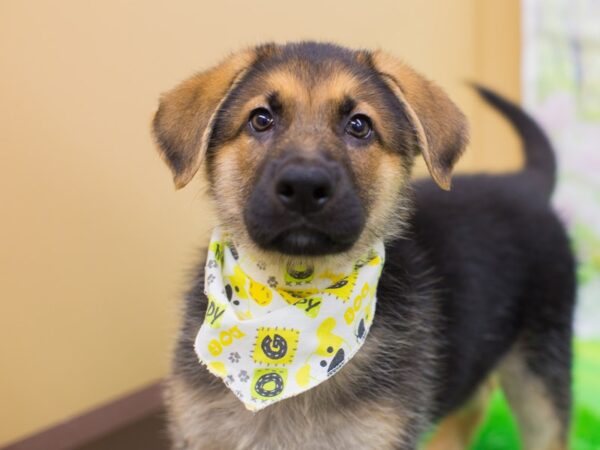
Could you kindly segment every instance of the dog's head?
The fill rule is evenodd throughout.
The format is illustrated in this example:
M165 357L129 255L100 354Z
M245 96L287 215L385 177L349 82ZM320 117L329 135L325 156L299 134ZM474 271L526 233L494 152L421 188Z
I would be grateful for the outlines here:
M444 189L449 189L451 170L466 144L467 130L465 117L441 90L399 61L380 52L354 51L328 44L300 43L283 45L264 45L234 54L217 66L190 78L164 96L153 123L161 154L171 169L177 188L185 186L204 163L221 226L234 235L238 244L280 254L311 256L346 253L352 249L362 250L377 238L385 238L399 231L407 204L407 185L414 157L422 153L432 178Z

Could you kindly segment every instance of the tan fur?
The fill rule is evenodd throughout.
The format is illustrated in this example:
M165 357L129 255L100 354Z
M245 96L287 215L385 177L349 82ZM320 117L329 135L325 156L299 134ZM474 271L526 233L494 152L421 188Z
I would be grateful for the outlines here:
M160 154L173 172L174 181L177 188L185 187L198 170L207 147L212 124L219 107L227 94L255 58L255 50L245 50L231 56L217 66L207 71L195 75L178 86L163 96L153 124L155 135L159 143ZM181 160L181 168L173 165L167 152L176 152Z
M399 447L403 438L403 428L406 421L397 405L381 401L373 402L362 398L360 402L348 397L349 393L345 388L358 373L358 368L374 362L368 360L371 353L361 352L327 383L322 384L301 395L273 405L256 413L248 412L232 393L202 391L187 385L185 381L175 376L170 379L166 395L171 423L171 435L177 438L174 449L196 450L221 449L241 450L304 449L319 450L340 449L391 450ZM378 346L376 338L366 342L365 347Z
M419 146L431 175L438 185L444 189L449 190L451 182L451 171L455 163L466 146L468 139L468 132L467 121L462 113L439 87L416 72L411 68L397 59L380 51L373 53L373 60L379 71L389 77L390 85L405 108L407 114L415 129Z
M495 387L495 383L491 378L478 389L469 402L468 402L459 410L444 418L438 426L434 435L427 444L426 450L462 450L467 449L475 436L479 427L483 422L492 395Z
M268 74L264 80L265 91L268 92L269 90L276 91L282 96L285 102L294 104L295 106L310 105L311 101L310 93L306 90L306 85L299 76L298 71L291 67L285 67L276 69Z
M543 384L540 378L529 369L523 355L517 345L502 362L499 370L501 385L517 421L525 450L567 450L567 432L562 428L561 423L557 415L557 410L549 396L547 389Z

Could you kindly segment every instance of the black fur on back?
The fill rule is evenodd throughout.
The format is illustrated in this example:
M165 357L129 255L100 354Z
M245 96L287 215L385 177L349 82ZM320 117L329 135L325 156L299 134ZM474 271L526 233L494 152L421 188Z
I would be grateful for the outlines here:
M459 406L518 340L525 346L531 368L550 384L553 377L569 379L571 351L571 333L575 293L575 263L564 227L550 205L549 198L555 183L556 163L551 144L541 128L519 107L486 88L477 87L482 97L506 116L522 137L525 154L525 168L518 173L503 175L476 175L455 177L452 192L444 192L428 181L417 182L414 187L415 203L411 236L429 260L439 294L436 298L440 321L437 329L441 345L439 354L441 365L438 375L439 391L437 416ZM559 389L552 389L559 410L568 411L569 393ZM401 240L390 247L405 245Z

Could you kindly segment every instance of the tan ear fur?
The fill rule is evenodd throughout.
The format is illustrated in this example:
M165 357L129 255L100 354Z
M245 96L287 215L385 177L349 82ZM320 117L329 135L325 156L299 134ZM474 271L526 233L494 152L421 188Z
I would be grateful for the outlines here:
M372 56L372 60L375 67L382 75L403 106L408 119L414 128L418 146L424 158L431 176L442 189L449 190L451 185L451 172L454 165L464 150L468 141L468 125L464 115L440 88L397 59L380 51L375 51Z
M222 103L256 59L256 49L248 49L232 55L215 67L193 76L162 96L159 108L154 117L153 124L153 132L159 147L159 153L172 171L175 185L178 190L188 184L198 170L205 155L216 116Z

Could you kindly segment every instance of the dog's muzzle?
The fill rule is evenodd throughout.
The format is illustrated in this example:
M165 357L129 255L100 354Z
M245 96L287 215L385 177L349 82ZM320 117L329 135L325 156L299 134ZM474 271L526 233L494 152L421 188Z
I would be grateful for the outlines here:
M260 247L286 254L307 255L319 255L342 252L350 248L358 238L364 226L365 218L364 209L354 186L347 173L347 169L338 162L319 155L311 156L290 155L268 161L264 164L255 184L244 212L245 223L250 236Z

